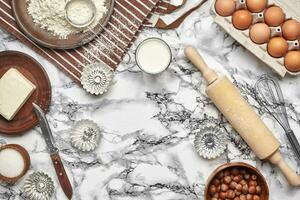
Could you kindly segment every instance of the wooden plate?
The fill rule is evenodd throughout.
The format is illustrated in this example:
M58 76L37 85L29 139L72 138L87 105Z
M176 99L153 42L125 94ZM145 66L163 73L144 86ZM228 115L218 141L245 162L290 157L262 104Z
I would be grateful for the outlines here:
M57 36L55 36L50 32L43 29L33 22L32 17L28 14L27 9L27 0L12 0L12 7L13 11L16 21L20 28L30 39L39 44L45 47L56 49L72 49L83 45L91 41L95 38L95 34L90 31L84 33L80 33L68 36L68 39L61 39ZM105 4L108 10L105 16L101 19L99 23L93 30L95 33L99 34L103 30L102 26L105 26L108 22L111 15L113 11L114 3L115 0L106 0Z
M34 102L40 106L47 113L50 103L51 99L51 87L49 79L46 73L43 68L36 60L29 56L20 52L12 51L4 51L0 53L0 78L11 68L15 68L20 72L37 87L35 91L23 106L12 121L8 121L1 116L0 117L0 133L13 136L14 135L19 135L32 128L38 124L38 120L33 110L32 102Z

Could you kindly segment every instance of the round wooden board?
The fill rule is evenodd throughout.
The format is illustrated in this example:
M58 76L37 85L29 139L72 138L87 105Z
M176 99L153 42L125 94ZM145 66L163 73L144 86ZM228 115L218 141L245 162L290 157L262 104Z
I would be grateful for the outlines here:
M43 68L36 60L29 56L23 53L15 51L4 51L0 53L0 78L11 68L15 68L20 72L29 80L36 86L36 89L17 114L11 121L8 121L1 116L0 117L0 133L13 136L15 135L19 135L32 128L38 124L38 120L35 113L34 114L32 103L34 102L42 108L44 112L48 112L49 107L51 99L51 85L48 76Z
M54 36L52 33L41 28L35 23L33 21L32 17L28 14L27 9L27 5L28 1L24 0L12 0L12 8L16 21L20 28L25 34L25 35L38 44L42 45L42 46L54 49L71 49L82 46L87 43L91 41L96 37L95 34L90 31L80 33L68 36L69 37L65 39L61 39L57 36ZM107 24L113 11L114 5L115 0L106 0L107 12L104 17L100 20L99 24L92 31L98 34L104 29L102 27Z

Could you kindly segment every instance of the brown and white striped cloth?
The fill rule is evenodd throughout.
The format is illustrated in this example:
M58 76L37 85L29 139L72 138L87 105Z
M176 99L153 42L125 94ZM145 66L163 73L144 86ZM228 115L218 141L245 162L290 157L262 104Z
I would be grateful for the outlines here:
M42 47L33 42L19 30L12 12L11 1L9 0L0 0L0 26L31 48L40 54L64 72L79 84L80 82L81 73L84 66L95 61L107 64L114 70L121 61L127 50L135 39L143 23L159 2L161 0L116 0L112 16L104 30L94 41L82 47L71 50L55 50Z
M155 14L168 14L183 6L188 0L183 0L181 5L175 6L169 3L170 0L115 0L115 6L111 17L108 23L102 32L91 42L81 47L70 50L55 50L42 47L32 41L19 30L12 12L11 0L0 0L0 26L38 53L44 57L64 72L76 82L80 84L81 73L85 65L95 62L103 63L115 70L130 46L140 32L142 27L148 22L149 18ZM160 18L156 24L152 24L152 27L167 29L178 27L185 18L192 12L203 4L206 0L202 0L200 4L186 12L185 14L168 26Z

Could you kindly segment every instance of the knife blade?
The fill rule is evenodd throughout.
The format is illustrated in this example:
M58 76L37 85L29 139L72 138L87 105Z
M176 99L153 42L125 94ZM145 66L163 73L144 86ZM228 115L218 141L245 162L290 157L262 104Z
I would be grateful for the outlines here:
M73 191L68 177L65 171L61 158L60 158L58 149L55 145L55 143L49 124L45 115L42 109L37 105L33 103L33 107L36 114L39 120L40 127L47 146L47 148L50 154L51 159L55 169L58 179L63 190L66 196L70 199L72 198Z

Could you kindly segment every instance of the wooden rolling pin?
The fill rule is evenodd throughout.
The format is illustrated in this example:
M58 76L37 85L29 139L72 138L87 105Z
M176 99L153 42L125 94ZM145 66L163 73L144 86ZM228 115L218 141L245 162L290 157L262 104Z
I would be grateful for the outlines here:
M283 159L279 150L279 141L274 136L254 110L241 95L237 88L232 83L227 77L220 77L212 70L208 67L202 58L194 47L189 46L185 48L185 55L202 73L208 84L206 92L209 97L230 123L260 159L264 160L268 160L279 168L292 186L300 186L300 177L286 163Z

